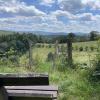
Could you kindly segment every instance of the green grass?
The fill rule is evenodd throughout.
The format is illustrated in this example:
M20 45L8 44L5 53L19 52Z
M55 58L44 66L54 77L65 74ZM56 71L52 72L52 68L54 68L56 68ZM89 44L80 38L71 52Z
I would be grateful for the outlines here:
M47 54L50 52L54 52L54 48L34 48L33 51L33 57L34 59L38 59L39 66L38 64L38 66L34 66L32 71L38 72L41 73L49 73L50 79L50 84L57 85L59 86L59 100L99 100L100 96L99 97L100 93L100 88L99 83L95 84L95 85L89 81L89 76L88 76L91 70L91 68L90 64L93 59L95 59L96 53L97 52L73 52L73 59L75 63L83 64L83 65L80 66L76 68L76 70L71 69L67 66L65 66L64 71L62 71L58 70L58 66L59 67L57 64L55 68L52 68L52 64L48 62L46 62ZM85 69L81 68L81 67L85 64L84 63L86 63L88 68ZM34 71L34 67L36 67L35 69Z
M61 64L61 61L59 64L59 59L56 60L56 65L53 69L51 62L46 62L47 54L50 52L54 52L54 48L49 48L43 47L45 48L33 48L33 57L35 65L33 66L31 70L29 69L28 68L28 52L20 58L20 67L15 67L14 65L10 64L9 66L7 65L0 65L0 72L7 73L5 72L16 73L25 73L32 72L43 73L47 73L49 74L50 84L57 85L58 85L59 89L59 100L100 100L100 83L95 83L90 81L89 77L92 67L93 67L91 63L95 57L96 52L88 52L82 51L84 52L74 51L73 54L73 58L74 62L77 66L76 65L76 69L73 69L69 68L69 66ZM96 42L88 43L87 42L85 43L82 42L82 44L80 43L76 43L72 45L90 45L96 45ZM85 66L88 68L83 68ZM62 69L62 70L59 69L63 68Z
M85 46L83 47L89 46L90 47L91 46L96 47L98 42L96 41L91 41L87 42L77 42L72 45L77 46L75 45L80 46Z

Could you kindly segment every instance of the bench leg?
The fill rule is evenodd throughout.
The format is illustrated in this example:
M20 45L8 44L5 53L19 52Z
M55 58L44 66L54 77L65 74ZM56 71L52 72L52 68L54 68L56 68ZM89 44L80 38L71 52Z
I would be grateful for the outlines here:
M8 96L6 90L2 85L0 88L0 100L8 100Z

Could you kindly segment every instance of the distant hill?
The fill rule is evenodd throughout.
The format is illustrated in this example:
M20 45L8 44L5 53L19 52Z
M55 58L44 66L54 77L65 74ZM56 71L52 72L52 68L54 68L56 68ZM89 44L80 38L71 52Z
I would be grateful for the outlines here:
M41 35L54 36L67 35L69 33L67 32L52 32L40 31L27 31L24 33L32 33L37 35ZM81 35L79 36L83 35L87 35L89 33L76 32L73 33L76 35ZM19 32L21 33L25 32L23 31Z
M40 31L27 31L23 32L25 31L20 31L20 33L32 33L38 35L67 35L67 33L65 32L52 32Z
M59 35L57 36L62 35L67 35L69 33L65 32L50 32L38 31L35 31L31 33L34 33L42 35L50 35L53 36L51 35L55 36ZM73 34L80 35L86 35L88 33L84 33L78 32Z
M19 31L19 33L32 33L37 35L50 36L54 36L67 35L69 33L65 32L53 32L39 31ZM0 30L0 35L5 34L5 35L9 34L13 34L15 32L13 31ZM76 32L73 34L81 36L85 35L89 35L86 33ZM17 32L16 30L15 33Z

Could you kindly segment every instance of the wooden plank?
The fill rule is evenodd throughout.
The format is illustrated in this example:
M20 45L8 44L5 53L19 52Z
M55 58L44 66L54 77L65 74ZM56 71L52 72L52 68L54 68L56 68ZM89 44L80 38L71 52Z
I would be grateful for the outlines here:
M35 90L33 91L37 90L40 91L38 90L43 91L58 91L58 87L56 86L6 86L4 87L8 90Z
M39 98L35 97L37 98L33 97L9 97L9 100L56 100L58 99L46 98Z
M37 74L33 73L31 74L0 74L0 85L7 86L13 86L11 85L18 86L26 86L29 85L27 86L31 85L29 86L36 85L49 85L49 79L47 74Z
M0 87L0 100L8 100L8 95L5 88L3 87L4 86Z
M40 91L26 90L7 90L8 96L13 97L33 97L37 98L35 97L40 98L51 98L56 99L57 97L57 92L55 91Z

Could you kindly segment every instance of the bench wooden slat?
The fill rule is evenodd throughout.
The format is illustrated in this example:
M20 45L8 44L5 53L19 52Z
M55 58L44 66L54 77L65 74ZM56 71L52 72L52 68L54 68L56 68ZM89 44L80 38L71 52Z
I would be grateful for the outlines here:
M26 90L7 90L8 96L13 97L33 97L37 98L35 97L40 98L51 98L56 99L57 97L57 92L55 91L40 91Z
M2 88L0 90L1 97L0 99L1 100L7 100L5 99L9 100L57 100L58 88L59 87L53 86L49 86L49 78L47 74L37 74L33 73L25 74L9 74L5 73L7 74L0 74L0 87L4 87L3 88L3 90L6 90L4 91L2 91ZM1 99L3 96L5 98L3 99Z
M35 97L37 98L33 97L35 98L31 97L9 97L9 100L56 100L58 99L46 98L39 98Z
M37 74L33 73L35 74L0 74L0 85L3 86L23 86L32 85L30 86L35 85L49 85L49 79L47 74Z
M58 87L56 86L6 86L4 87L8 90L35 90L33 91L37 90L40 91L38 90L45 91L58 91Z

